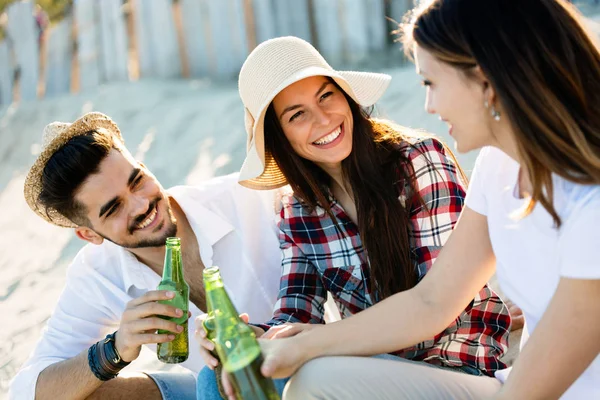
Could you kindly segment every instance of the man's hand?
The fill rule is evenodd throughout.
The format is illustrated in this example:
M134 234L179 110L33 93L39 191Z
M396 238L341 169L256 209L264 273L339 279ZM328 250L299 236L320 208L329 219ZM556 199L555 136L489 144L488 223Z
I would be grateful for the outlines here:
M176 295L172 292L162 290L160 291L150 291L138 298L131 300L127 305L121 319L121 323L116 335L115 345L122 359L127 362L131 362L138 357L143 344L171 342L175 338L175 334L182 332L183 327L174 322L158 317L162 316L180 318L183 312L182 310L169 305L158 303L161 300L170 300ZM155 332L160 329L172 332L174 334L159 334Z
M208 314L204 314L196 318L195 322L196 326L195 335L197 341L200 345L200 353L206 364L212 371L217 366L219 362L213 355L215 350L215 346L213 342L207 338L207 333L203 326L203 322L208 316ZM251 326L255 333L257 338L262 336L265 332L259 327ZM239 315L244 323L248 324L249 320L248 314L244 313Z

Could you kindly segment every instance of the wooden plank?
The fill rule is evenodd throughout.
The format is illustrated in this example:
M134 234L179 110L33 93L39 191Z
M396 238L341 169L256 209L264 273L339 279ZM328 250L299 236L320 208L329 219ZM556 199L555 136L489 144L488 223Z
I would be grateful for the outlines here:
M102 62L100 66L102 75L105 81L110 82L128 80L128 41L125 26L124 16L122 10L122 0L103 0L97 10L99 14Z
M315 23L315 28L317 36L317 42L319 46L319 50L329 63L335 66L339 66L342 60L343 47L342 30L337 0L313 0L313 16Z
M139 66L140 77L153 76L154 72L154 65L153 58L154 54L152 50L152 39L149 24L145 22L151 20L151 8L144 6L145 2L141 0L132 0L131 4L134 11L134 19L137 48L137 51Z
M223 0L218 2L210 0L201 0L202 4L208 8L210 21L211 39L211 47L215 60L215 69L213 73L215 77L223 79L234 78L239 72L239 70L248 53L248 48L246 34L246 25L244 17L243 4L242 0Z
M351 63L355 63L363 60L367 57L369 48L367 21L366 17L367 13L366 4L365 0L341 0L342 22L344 37L344 46L345 60Z
M15 55L16 67L20 72L19 77L20 99L25 100L32 100L37 98L37 90L39 75L39 57L38 30L33 15L33 3L29 1L13 2L7 9L8 22L7 27L7 33L11 39Z
M236 78L243 63L249 54L247 26L245 16L245 8L244 4L245 0L229 0L229 8L230 20L233 21L232 31L236 58L235 65L235 74Z
M190 75L193 77L203 77L209 75L210 65L210 55L207 43L207 37L210 32L208 17L208 10L202 7L203 5L197 0L181 0L181 11L183 22L184 41L189 62L190 68Z
M79 0L74 3L74 10L77 29L77 57L79 69L79 86L81 91L89 90L98 87L101 81L101 72L99 67L101 54L99 44L100 40L99 33L98 21L96 17L96 0Z
M309 11L307 0L275 0L273 3L276 25L276 32L277 36L294 36L299 37L307 41L311 42ZM335 3L335 0L328 0L331 2Z
M155 0L151 1L135 0L134 5L136 13L135 18L138 43L138 51L140 59L140 73L141 77L175 78L181 76L181 64L173 13L172 8L172 0Z
M255 29L257 44L277 36L277 25L274 10L273 0L252 0L252 4L254 16Z
M68 17L50 30L47 46L45 96L50 97L70 92L71 82L72 40L72 19Z
M367 26L369 49L371 51L383 51L387 46L387 38L389 34L388 29L388 23L385 14L385 7L384 0L366 0L366 10Z
M5 40L0 43L0 104L10 104L13 100L12 96L14 71L12 57L8 42Z

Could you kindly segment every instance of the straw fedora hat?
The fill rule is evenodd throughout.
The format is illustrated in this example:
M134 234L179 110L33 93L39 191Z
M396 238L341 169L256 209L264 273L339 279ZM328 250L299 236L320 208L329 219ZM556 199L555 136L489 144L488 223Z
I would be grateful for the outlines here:
M54 209L47 209L39 202L39 198L42 188L42 180L44 169L47 163L55 153L71 139L91 131L106 129L106 131L114 135L123 145L124 142L118 127L108 116L98 112L91 112L84 115L72 123L54 122L48 125L44 129L42 139L42 150L38 157L29 171L24 184L24 196L30 208L38 215L45 220L53 224L63 227L76 227L78 226Z
M284 186L287 182L272 156L264 147L264 119L267 108L278 93L291 84L311 76L330 76L355 102L364 107L371 106L379 100L389 85L391 77L385 74L350 71L335 71L311 44L296 37L280 37L263 42L253 50L244 63L239 74L239 93L245 107L245 126L247 134L247 156L240 171L239 184L254 189L272 189Z

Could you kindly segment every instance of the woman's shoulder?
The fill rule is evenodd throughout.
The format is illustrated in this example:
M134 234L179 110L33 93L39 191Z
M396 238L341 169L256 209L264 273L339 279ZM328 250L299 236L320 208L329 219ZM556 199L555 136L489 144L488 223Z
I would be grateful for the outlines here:
M418 136L406 137L402 142L401 147L406 157L412 161L424 157L432 161L438 160L441 158L446 158L448 155L448 150L445 144L438 138L432 135L422 135Z
M278 204L279 202L279 214L281 220L288 220L292 218L301 218L314 216L315 213L310 211L306 205L295 195L291 187L287 186L287 187L281 189Z
M402 126L392 121L384 119L372 118L375 129L386 132L385 138L388 138L393 145L397 150L402 152L404 157L410 160L421 157L433 154L441 155L445 157L449 150L442 140L436 137L435 135L422 130Z

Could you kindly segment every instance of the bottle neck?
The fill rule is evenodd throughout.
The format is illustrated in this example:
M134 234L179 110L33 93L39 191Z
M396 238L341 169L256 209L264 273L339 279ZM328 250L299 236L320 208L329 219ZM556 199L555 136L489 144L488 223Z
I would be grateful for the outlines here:
M209 313L213 313L214 317L214 326L218 329L220 325L229 325L233 322L237 322L240 320L236 309L226 291L222 279L218 276L212 276L207 278L205 274L205 290L207 302L207 308Z
M181 248L178 246L170 246L166 245L165 258L163 273L163 280L169 280L175 282L180 282L184 280L183 273L183 265L182 261Z

